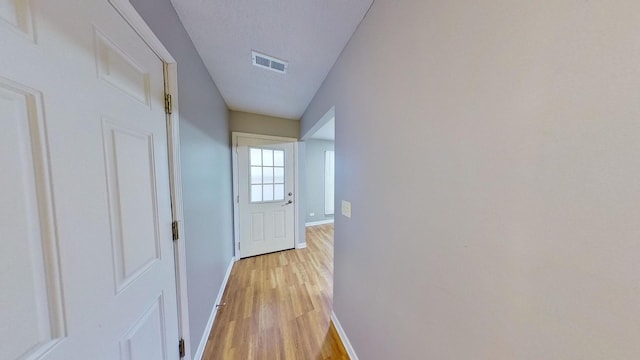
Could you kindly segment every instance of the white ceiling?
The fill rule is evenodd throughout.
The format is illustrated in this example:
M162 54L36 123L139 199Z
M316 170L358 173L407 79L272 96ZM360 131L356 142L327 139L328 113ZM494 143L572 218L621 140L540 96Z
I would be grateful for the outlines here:
M310 139L335 141L335 117L334 117L325 124L319 129L311 136L310 135Z
M177 12L218 87L229 109L292 119L299 119L370 6L373 0L171 0ZM288 71L285 75L253 66L251 60L252 49L289 62Z

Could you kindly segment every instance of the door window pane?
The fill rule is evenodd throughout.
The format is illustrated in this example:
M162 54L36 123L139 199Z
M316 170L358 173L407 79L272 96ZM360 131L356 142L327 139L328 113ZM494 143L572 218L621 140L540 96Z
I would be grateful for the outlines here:
M252 203L277 201L281 201L285 199L285 181L284 150L279 150L256 148L250 148L250 162L249 166L250 184L250 197Z
M275 169L274 167L274 183L279 184L284 184L284 168L280 167L276 167Z
M252 185L251 188L251 202L261 202L263 198L262 197L262 185Z
M263 185L263 201L273 201L274 199L274 185Z
M274 166L278 166L283 167L284 165L284 151L282 150L274 150Z
M251 184L261 184L262 182L262 167L258 166L252 166L251 169Z
M250 165L253 166L261 166L262 164L262 153L261 149L251 148L250 149Z
M272 150L263 149L263 166L273 166L273 155L274 151Z
M284 200L284 184L277 184L275 185L274 186L274 200Z
M274 168L272 167L263 167L263 183L266 184L273 184L274 182Z

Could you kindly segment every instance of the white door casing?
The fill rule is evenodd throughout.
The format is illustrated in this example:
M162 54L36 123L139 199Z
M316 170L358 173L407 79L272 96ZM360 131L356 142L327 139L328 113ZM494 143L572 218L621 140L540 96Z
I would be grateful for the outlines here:
M245 134L234 134L234 142L236 146L236 157L234 163L234 173L238 175L234 185L237 195L237 220L239 258L252 256L295 248L295 139L280 138Z
M3 359L132 359L178 359L176 294L171 222L167 137L164 109L164 78L162 62L107 1L56 1L0 0L0 41L3 53L0 57L0 185L0 237L5 248L0 253L0 324L0 353Z

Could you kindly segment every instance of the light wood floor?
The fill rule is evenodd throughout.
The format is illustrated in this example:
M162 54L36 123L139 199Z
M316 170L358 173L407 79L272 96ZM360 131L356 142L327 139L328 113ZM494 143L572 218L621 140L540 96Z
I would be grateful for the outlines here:
M213 329L207 343L203 359L207 360L228 359L285 359L290 360L349 359L330 319L332 304L333 274L333 224L307 227L307 249L291 250L240 260L233 267Z

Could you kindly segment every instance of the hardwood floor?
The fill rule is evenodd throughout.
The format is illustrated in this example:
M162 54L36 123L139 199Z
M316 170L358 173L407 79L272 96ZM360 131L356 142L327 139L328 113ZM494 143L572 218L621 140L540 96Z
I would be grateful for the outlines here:
M330 319L332 306L333 274L333 224L307 227L307 249L291 250L239 260L233 267L213 329L207 343L203 360L226 359L293 359L297 360L338 359L349 359Z

